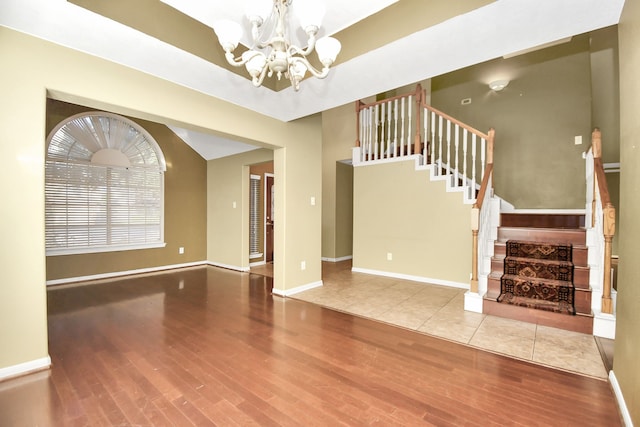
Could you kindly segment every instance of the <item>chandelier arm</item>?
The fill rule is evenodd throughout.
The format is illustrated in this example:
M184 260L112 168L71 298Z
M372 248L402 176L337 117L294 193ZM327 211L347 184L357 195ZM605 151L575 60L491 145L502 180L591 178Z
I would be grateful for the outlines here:
M262 70L259 76L257 76L252 78L252 82L255 87L257 87L261 86L264 80L268 70L268 66L265 66Z
M293 56L297 54L307 57L315 48L316 41L315 32L308 32L308 40L306 49L302 49L294 44L288 46L288 53Z
M244 65L256 55L247 56L245 59L241 57L237 58L235 57L232 51L228 50L225 53L225 57L228 63L233 66L236 67L240 67Z
M308 71L316 78L323 79L327 77L330 71L330 68L326 66L322 68L322 70L318 70L304 57L300 57L296 56L291 58L291 63L298 62L302 62L306 66Z

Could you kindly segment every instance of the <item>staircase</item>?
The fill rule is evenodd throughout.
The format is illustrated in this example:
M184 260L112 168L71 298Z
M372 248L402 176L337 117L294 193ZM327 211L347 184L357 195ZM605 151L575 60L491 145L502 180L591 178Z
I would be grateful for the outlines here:
M483 313L589 334L593 333L593 316L591 308L591 292L589 281L588 250L586 244L586 231L584 227L584 215L562 214L552 214L548 215L534 214L502 213L495 244L483 307ZM513 291L514 286L521 290L536 287L545 292L560 295L561 303L550 303L533 295L513 294L509 292L501 295L501 290ZM529 255L516 253L518 246L528 247L527 243L548 244L547 249Z

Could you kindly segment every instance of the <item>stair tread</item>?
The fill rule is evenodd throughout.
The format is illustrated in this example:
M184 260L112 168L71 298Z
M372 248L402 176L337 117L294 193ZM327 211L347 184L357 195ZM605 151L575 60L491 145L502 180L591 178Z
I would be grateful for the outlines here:
M529 277L517 275L507 274L502 274L501 279L503 278L515 280L526 281L533 283L545 283L543 284L559 287L576 287L571 281L567 281L552 279L546 279L533 277Z

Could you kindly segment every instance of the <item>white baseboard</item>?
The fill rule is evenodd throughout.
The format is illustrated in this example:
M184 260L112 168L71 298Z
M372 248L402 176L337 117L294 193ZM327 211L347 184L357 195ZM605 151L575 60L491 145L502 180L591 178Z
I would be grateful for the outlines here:
M274 287L272 290L273 294L283 297L287 297L295 294L315 288L323 286L322 280L315 282L304 285L299 286L291 289L285 290L278 289Z
M347 255L349 256L346 256L335 258L322 257L321 259L322 261L331 262L339 262L349 260L350 260L354 257L351 255Z
M263 265L266 265L266 261L262 260L264 261L252 262L250 262L249 267L255 267Z
M46 286L51 286L71 283L96 280L111 278L130 275L139 274L150 273L173 269L197 266L206 265L206 260L197 262L169 265L147 268L124 271L115 272L92 275L50 280L46 281Z
M613 314L602 313L599 311L594 310L593 331L593 335L599 337L611 339L615 339L616 325L616 318Z
M212 266L233 270L243 272L248 272L250 271L250 267L244 267L236 266L208 261L207 264Z
M620 411L623 420L626 427L633 427L633 422L630 414L627 407L623 394L613 370L609 371L609 380L615 395Z
M4 368L0 368L0 381L6 380L12 378L43 370L50 368L51 364L51 360L49 356L46 357L27 362L22 363Z
M362 273L394 278L409 280L419 282L458 288L465 289L469 289L469 283L463 283L439 279L404 274L368 269L353 267L351 271Z
M483 297L478 293L474 293L470 291L467 291L464 296L464 310L467 311L479 313L483 313Z

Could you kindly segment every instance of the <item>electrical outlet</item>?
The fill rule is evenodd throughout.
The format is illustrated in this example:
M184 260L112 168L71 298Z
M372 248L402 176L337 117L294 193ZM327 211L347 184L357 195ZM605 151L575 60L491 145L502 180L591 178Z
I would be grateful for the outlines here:
M388 261L392 261L393 257L391 252L388 252L387 255L387 259Z
M300 266L301 270L306 270L306 261L301 261Z
M178 249L179 254L184 254L184 247L179 247L179 251Z

